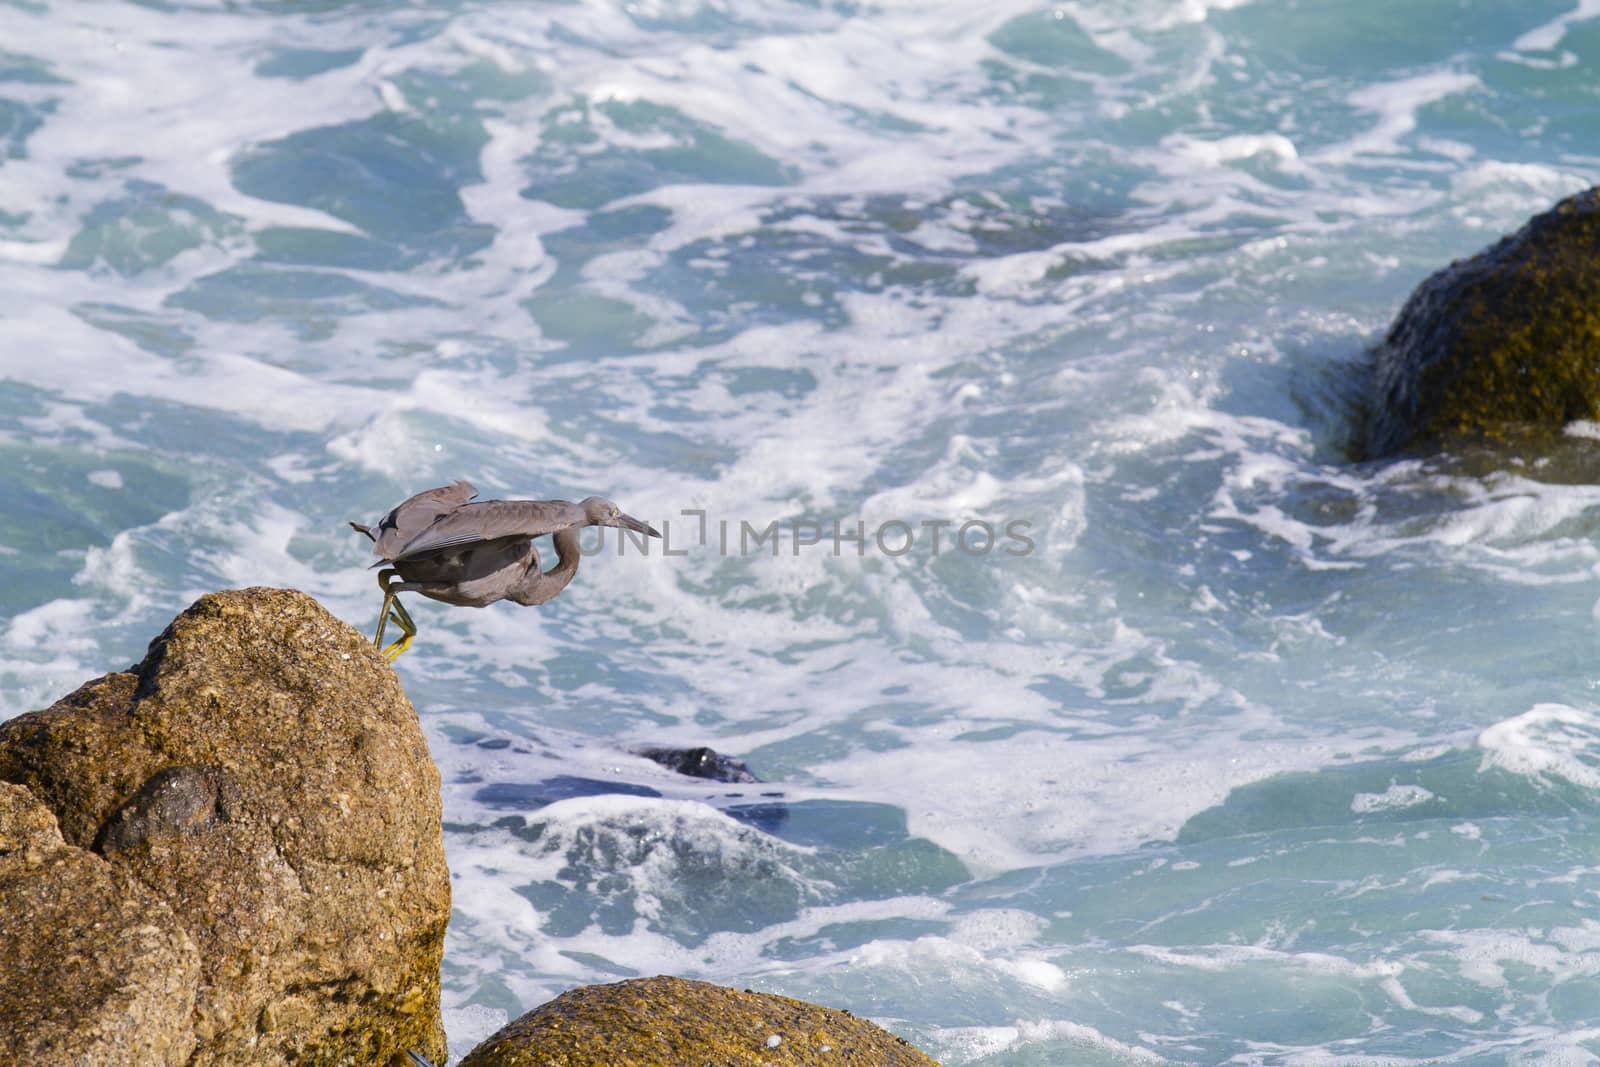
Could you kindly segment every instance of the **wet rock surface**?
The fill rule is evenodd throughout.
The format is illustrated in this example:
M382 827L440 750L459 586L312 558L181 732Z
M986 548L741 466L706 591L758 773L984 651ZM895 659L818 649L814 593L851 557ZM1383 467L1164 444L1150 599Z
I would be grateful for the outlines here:
M721 754L708 747L702 746L691 748L676 748L654 747L639 750L639 755L673 771L687 776L727 783L756 783L762 781L751 772L743 760Z
M774 995L732 989L668 976L576 988L524 1015L490 1037L461 1061L459 1067L638 1067L709 1064L718 1067L937 1067L936 1063L902 1039L872 1023L840 1011Z
M175 619L136 668L91 681L53 706L0 724L0 781L12 783L0 833L24 843L0 854L6 951L36 962L0 986L0 1020L19 1017L62 998L62 984L98 991L92 1004L61 1022L62 1043L39 1063L386 1064L413 1048L443 1060L438 973L450 896L440 828L439 780L415 715L394 674L359 634L302 593L251 588L207 595ZM91 908L144 915L134 933L83 918ZM133 1052L112 1017L158 1044ZM65 976L75 966L95 971L99 984ZM160 982L147 974L146 961L159 959ZM59 828L55 845L41 811Z
M1600 190L1599 186L1566 199L1488 249L1454 263L1425 280L1407 301L1377 353L1373 396L1367 412L1362 459L1457 444L1506 441L1515 444L1556 438L1568 422L1600 418Z

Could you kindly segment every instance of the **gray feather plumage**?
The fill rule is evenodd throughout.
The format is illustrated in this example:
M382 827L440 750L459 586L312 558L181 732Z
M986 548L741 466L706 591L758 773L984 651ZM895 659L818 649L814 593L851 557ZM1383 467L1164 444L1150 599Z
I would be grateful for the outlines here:
M387 560L398 563L505 539L526 540L578 525L584 521L584 514L579 506L566 501L519 501L492 500L478 503L463 503L431 520L428 525L384 554L381 539L377 549Z
M466 480L458 480L449 485L427 490L413 496L394 508L381 520L376 528L374 550L383 560L394 560L402 549L441 518L456 511L478 495L478 491Z
M543 604L561 592L574 577L580 560L578 530L585 526L614 526L656 538L662 535L647 524L623 513L612 501L592 496L579 503L556 500L496 500L472 502L478 491L463 479L449 485L420 492L390 511L374 529L353 521L353 529L372 539L385 599L377 642L391 617L402 629L404 636L384 652L391 659L407 648L416 628L396 597L409 591L454 606L483 607L505 599L529 606ZM545 572L534 539L550 534L558 563Z

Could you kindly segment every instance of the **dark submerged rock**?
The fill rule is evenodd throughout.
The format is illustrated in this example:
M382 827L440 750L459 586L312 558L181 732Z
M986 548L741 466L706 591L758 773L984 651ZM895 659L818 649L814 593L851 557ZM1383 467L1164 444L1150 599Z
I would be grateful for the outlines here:
M639 755L678 773L693 777L726 783L755 783L760 781L742 760L720 754L707 746L685 749L655 747L639 750Z
M458 1067L632 1067L713 1064L724 1067L938 1067L932 1060L902 1039L875 1025L844 1012L785 997L724 988L708 983L663 976L573 989L509 1024L471 1052Z
M1569 421L1600 418L1600 190L1599 186L1566 199L1488 249L1432 275L1413 292L1377 353L1374 396L1367 417L1364 459L1460 441L1496 442L1555 437Z
M319 1065L400 1062L409 1047L443 1059L439 967L450 899L440 826L439 779L414 712L393 673L363 637L302 593L249 588L205 596L173 621L133 672L107 674L44 710L0 724L0 779L52 816L60 845L26 808L0 822L0 837L20 835L34 844L0 854L0 913L6 952L39 962L20 971L0 956L0 1021L24 1017L46 1003L72 1004L81 985L92 1002L63 1019L41 1063ZM129 909L148 917L134 935L115 923L84 919L97 908L111 916ZM162 985L126 947L149 941L148 958L164 960ZM162 1034L160 1046L129 1051L127 1030ZM75 896L49 888L57 870L71 872ZM52 856L47 863L17 866L17 854ZM74 966L92 969L99 984L70 976Z

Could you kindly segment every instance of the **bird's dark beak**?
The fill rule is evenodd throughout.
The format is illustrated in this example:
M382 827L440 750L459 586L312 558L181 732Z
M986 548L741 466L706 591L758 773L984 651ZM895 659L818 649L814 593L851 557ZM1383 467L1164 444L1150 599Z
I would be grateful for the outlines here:
M616 524L623 528L649 536L660 538L661 534L648 524L625 514L617 516Z

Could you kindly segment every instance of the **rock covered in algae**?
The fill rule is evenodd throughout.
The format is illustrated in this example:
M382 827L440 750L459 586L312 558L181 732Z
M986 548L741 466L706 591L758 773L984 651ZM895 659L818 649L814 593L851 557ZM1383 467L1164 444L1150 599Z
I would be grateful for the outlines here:
M360 635L301 592L248 588L205 596L175 619L136 668L91 681L50 708L0 724L0 781L15 783L51 815L62 839L54 851L36 812L10 818L33 843L21 852L52 858L30 865L5 854L0 914L30 900L37 919L8 925L5 951L38 963L17 971L1 956L0 1021L48 1004L92 1000L63 1023L62 1052L17 1062L106 1064L388 1064L412 1047L443 1060L439 966L450 901L440 825L439 779L418 722L393 673ZM129 1028L161 1019L162 1049L124 1053L121 1032L107 1023L121 1005ZM168 960L162 990L128 947L137 936L152 945L150 957ZM74 872L66 907L46 907L52 871ZM131 911L146 916L137 930L114 919Z
M1450 265L1424 281L1408 300L1377 353L1375 390L1367 420L1365 454L1372 458L1453 441L1494 441L1556 435L1569 421L1600 418L1600 186L1568 198L1481 253Z
M728 989L713 984L670 977L656 977L573 989L514 1021L473 1050L458 1067L788 1067L937 1067L936 1063L902 1039L872 1023L843 1012L780 996Z

